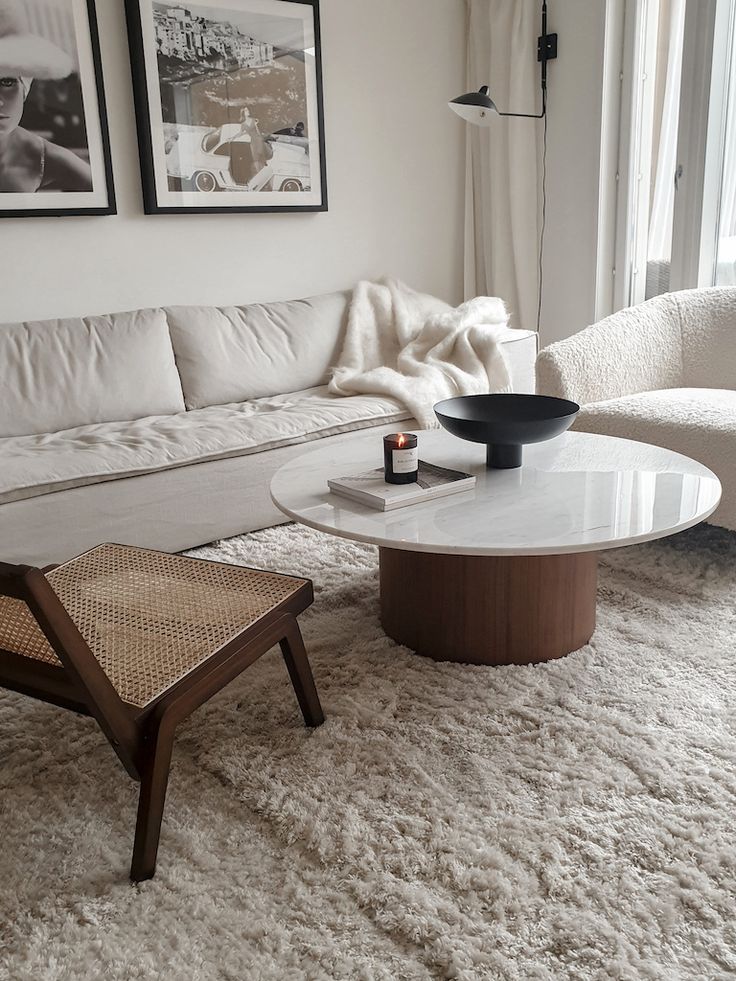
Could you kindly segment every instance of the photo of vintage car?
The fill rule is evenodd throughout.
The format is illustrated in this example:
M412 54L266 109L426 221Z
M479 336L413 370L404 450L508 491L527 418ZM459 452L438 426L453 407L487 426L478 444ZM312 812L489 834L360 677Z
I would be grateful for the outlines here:
M311 190L311 175L308 139L301 137L275 134L262 137L261 144L265 144L265 163L255 156L251 147L251 136L239 123L228 123L214 129L198 126L179 125L165 133L165 158L170 188L206 192L237 190L242 191L266 191L301 192Z

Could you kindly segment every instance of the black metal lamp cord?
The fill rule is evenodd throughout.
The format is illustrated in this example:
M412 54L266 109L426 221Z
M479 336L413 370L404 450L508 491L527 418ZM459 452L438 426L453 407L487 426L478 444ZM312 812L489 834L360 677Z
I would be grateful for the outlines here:
M547 110L547 61L546 52L544 52L541 68L543 131L542 180L542 217L540 233L538 271L538 298L537 321L537 331L539 335L541 324L541 317L543 294L543 272L544 244L546 225L546 203L547 155L547 129L548 125ZM542 1L542 35L546 42L547 30L547 0Z
M547 116L545 111L543 119L543 144L542 167L542 216L539 246L538 275L538 298L537 321L537 332L539 335L541 324L541 317L543 293L543 269L544 247L546 224L546 213L547 199L546 190L547 168Z

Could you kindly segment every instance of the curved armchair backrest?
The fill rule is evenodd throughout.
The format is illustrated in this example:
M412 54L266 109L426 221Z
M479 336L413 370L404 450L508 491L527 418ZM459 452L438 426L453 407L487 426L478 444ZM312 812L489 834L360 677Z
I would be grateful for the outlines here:
M537 363L537 389L539 393L572 399L582 404L619 398L643 392L672 388L736 388L736 288L714 287L670 293L618 312L564 340L551 345L540 353Z
M682 336L683 362L683 387L732 389L736 388L736 287L715 287L683 291L671 294L679 310Z
M537 361L537 391L541 394L571 399L582 404L616 398L651 390L682 386L683 367L680 317L677 305L669 294L618 312L543 350Z

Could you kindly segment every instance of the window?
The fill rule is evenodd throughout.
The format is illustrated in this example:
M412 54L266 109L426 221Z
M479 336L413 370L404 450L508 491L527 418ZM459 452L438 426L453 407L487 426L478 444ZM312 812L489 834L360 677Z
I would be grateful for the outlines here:
M671 290L718 284L736 285L736 0L626 0L623 15L623 33L615 236L615 269L611 271L614 285L604 284L613 298L614 310Z

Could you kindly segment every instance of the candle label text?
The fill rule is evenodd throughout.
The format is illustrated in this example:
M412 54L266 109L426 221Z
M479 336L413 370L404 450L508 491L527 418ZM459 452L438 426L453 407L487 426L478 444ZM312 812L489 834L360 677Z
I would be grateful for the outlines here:
M395 474L404 474L416 472L418 468L418 447L404 449L392 450L392 469Z

